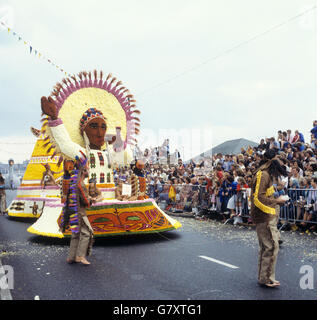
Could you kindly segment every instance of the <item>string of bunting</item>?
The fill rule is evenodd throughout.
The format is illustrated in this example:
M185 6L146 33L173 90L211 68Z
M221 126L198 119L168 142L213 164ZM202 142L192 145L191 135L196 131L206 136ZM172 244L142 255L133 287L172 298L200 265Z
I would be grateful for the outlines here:
M42 59L46 60L48 63L55 67L60 71L66 75L68 76L72 76L71 75L67 73L64 69L55 63L50 59L44 55L38 50L33 47L29 42L23 39L21 35L20 35L2 21L0 21L2 26L6 28L8 32L8 34L11 34L19 40L17 41L24 43L24 45L28 46L30 54L32 54L32 53L39 58Z

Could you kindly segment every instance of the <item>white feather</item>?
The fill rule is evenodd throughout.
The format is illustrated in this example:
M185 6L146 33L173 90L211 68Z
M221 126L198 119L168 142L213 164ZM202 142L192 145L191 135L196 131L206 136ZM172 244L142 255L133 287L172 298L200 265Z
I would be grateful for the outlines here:
M85 131L84 130L83 135L85 146L87 159L89 159L90 149L90 143L87 135Z

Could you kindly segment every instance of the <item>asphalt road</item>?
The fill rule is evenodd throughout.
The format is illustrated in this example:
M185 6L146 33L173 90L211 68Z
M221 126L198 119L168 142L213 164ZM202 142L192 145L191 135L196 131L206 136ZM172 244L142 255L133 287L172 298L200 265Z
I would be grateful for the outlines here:
M69 265L65 261L70 240L46 238L30 234L26 231L32 220L13 219L6 216L0 216L0 249L5 251L0 255L1 264L12 266L14 271L14 287L10 292L13 300L32 300L37 296L42 300L209 300L315 300L317 296L317 284L314 278L314 289L302 289L300 285L303 276L300 272L301 266L308 266L317 272L317 237L290 232L282 232L284 243L279 252L276 275L281 284L279 289L267 289L257 286L257 258L258 248L256 235L254 229L221 224L214 221L198 221L191 218L176 218L184 225L181 229L160 234L134 235L96 239L92 254L89 258L92 264L87 266L77 264Z

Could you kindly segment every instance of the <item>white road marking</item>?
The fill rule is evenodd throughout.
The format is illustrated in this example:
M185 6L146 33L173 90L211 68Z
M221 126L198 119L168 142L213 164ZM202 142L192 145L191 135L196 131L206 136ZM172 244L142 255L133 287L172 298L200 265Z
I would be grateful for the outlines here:
M0 284L0 300L13 300L11 294L10 289L2 289ZM1 260L0 261L0 278L1 280L4 275L5 277L4 269L2 265Z
M240 267L235 266L219 260L205 256L202 255L198 257L208 260L209 261L210 261L220 264L233 269L237 269Z

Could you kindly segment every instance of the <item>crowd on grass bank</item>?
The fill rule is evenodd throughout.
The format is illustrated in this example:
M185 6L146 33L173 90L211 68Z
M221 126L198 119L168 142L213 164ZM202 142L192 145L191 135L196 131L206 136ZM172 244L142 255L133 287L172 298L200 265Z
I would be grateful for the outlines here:
M288 194L290 190L297 189L301 192L301 209L298 215L299 225L302 229L308 227L314 230L317 225L317 209L315 203L315 198L317 203L317 181L317 120L315 120L311 132L311 138L310 142L305 142L303 134L296 129L292 135L292 130L278 131L276 138L274 137L262 139L256 147L242 148L240 154L225 154L219 153L203 158L198 162L191 161L185 164L180 158L175 165L164 165L157 163L146 163L144 170L148 187L148 195L159 202L165 202L168 209L187 211L192 211L198 215L202 208L219 214L223 221L227 221L228 216L235 217L235 221L252 223L250 217L242 220L243 214L248 210L246 207L253 175L263 159L263 155L267 149L274 149L283 163L288 173L287 177L280 177L276 190L277 195ZM115 179L125 181L132 172L130 168L115 169Z

